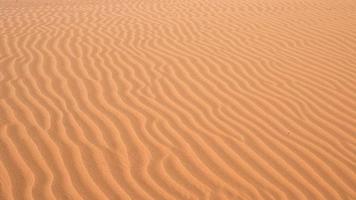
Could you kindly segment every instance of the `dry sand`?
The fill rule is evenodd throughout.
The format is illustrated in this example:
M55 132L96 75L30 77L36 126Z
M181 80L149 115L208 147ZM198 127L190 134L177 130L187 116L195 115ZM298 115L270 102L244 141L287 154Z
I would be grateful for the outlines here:
M321 199L340 200L356 200L356 1L352 0L108 0L99 1L73 0L0 0L0 200L130 200L159 200L163 199L190 200L281 200L317 200Z

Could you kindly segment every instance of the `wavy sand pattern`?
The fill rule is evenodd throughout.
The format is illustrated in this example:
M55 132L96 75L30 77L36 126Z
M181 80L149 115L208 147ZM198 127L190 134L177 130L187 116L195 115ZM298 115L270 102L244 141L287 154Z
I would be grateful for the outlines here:
M71 0L0 0L0 200L48 200L52 199L89 200L158 200L162 199L193 200L256 200L261 199L310 200L324 199L356 200L356 1L348 0L126 0L81 1Z

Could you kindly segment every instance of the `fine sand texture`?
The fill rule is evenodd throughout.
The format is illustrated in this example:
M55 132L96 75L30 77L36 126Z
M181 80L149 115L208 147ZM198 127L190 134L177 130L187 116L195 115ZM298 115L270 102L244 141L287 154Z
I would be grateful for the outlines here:
M264 200L356 200L356 0L72 0L0 0L0 200Z

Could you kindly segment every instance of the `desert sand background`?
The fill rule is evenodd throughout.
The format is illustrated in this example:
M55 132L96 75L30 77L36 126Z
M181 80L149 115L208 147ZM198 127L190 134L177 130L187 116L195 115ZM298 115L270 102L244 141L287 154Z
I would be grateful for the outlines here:
M0 0L0 200L170 200L283 200L356 200L356 1L351 0L98 0Z

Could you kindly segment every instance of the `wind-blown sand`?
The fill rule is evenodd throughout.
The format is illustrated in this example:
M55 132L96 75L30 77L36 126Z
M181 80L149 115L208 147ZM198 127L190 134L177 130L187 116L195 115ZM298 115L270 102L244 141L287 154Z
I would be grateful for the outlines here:
M356 200L356 1L352 0L107 0L100 1L23 0L0 0L0 200L106 200L159 200L163 199L190 200L257 200L261 199L308 200Z

